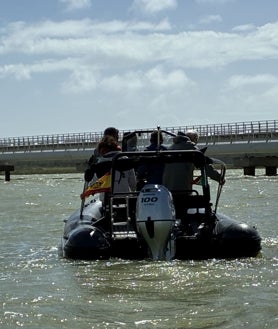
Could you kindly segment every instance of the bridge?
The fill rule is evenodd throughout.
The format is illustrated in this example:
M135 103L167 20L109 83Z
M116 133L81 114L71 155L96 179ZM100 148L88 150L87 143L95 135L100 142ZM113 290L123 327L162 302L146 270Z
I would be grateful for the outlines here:
M162 129L175 133L192 129L197 130L200 136L198 144L200 148L206 146L208 147L206 155L223 160L230 168L244 168L244 174L251 175L255 175L255 168L260 168L264 167L266 171L266 175L276 175L278 163L278 120L267 120L265 121L256 121L200 125L166 127L162 127ZM87 160L92 153L92 151L103 136L103 132L86 132L84 133L73 133L46 135L0 138L0 165L14 165L15 169L15 173L45 172L49 172L51 167L57 172L66 172L83 171ZM123 130L120 133L120 140L127 131L129 130ZM145 135L146 142L149 136ZM150 131L155 128L149 128ZM149 129L145 128L141 131Z

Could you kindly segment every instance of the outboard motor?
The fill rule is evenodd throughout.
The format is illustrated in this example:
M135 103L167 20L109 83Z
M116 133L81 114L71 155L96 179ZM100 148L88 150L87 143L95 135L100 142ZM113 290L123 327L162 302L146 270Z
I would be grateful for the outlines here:
M175 210L171 193L167 188L161 185L147 184L141 190L137 199L136 214L137 228L147 243L151 251L154 260L168 260L174 256L174 250L171 235L172 229L175 222Z

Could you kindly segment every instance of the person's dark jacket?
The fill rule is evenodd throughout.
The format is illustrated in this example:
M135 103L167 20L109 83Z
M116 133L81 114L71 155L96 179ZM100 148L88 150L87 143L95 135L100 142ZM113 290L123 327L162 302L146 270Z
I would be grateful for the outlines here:
M140 166L137 169L137 178L139 181L142 180L150 184L162 184L162 178L164 169L164 165L162 164L148 164ZM166 146L162 144L158 147L156 143L152 143L144 150L146 151L150 151L167 150Z

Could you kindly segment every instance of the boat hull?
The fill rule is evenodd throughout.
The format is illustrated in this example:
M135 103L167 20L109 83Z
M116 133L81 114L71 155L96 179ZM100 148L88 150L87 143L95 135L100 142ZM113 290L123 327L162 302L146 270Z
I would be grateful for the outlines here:
M198 227L196 231L189 233L188 228L184 230L177 224L173 232L174 236L173 240L175 245L175 250L174 259L199 259L222 258L256 257L259 253L261 249L261 239L256 229L243 223L240 223L222 214L217 214L213 223L208 226L202 226L201 219L196 215L188 220L187 226L193 227ZM152 258L147 244L138 232L131 230L127 233L122 231L116 236L112 237L101 229L85 221L75 217L71 217L66 223L65 230L68 233L62 239L62 252L64 257L72 259L88 259L92 260L113 258L132 259L140 259ZM75 227L69 232L68 227Z
M231 258L252 257L256 257L259 253L261 249L261 239L256 229L256 228L250 226L243 223L239 223L222 214L217 214L215 224L211 227L205 227L201 229L197 236L179 235L176 239L176 253L175 258L180 259L198 259L221 258Z
M62 242L62 246L63 256L67 258L76 259L106 259L110 257L110 250L111 246L104 232L93 226L88 224L84 224L81 222L77 227L73 229L67 237L63 237Z

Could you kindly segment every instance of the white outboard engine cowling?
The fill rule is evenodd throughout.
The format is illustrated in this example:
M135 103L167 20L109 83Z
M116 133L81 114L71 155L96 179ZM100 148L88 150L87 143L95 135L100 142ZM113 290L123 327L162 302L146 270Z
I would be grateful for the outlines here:
M139 231L147 243L151 251L154 260L167 260L173 257L174 249L171 242L171 233L175 220L175 210L171 193L167 188L162 185L148 184L143 187L138 196L136 208L136 218L138 231Z

